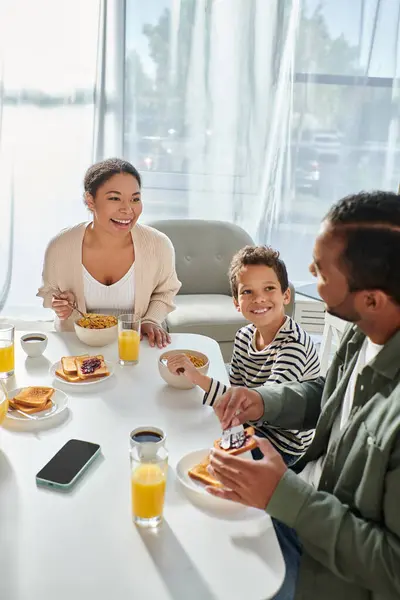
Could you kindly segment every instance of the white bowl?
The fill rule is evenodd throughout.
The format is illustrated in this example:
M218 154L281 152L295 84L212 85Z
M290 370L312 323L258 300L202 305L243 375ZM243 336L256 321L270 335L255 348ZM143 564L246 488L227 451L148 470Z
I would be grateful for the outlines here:
M22 348L28 356L33 358L38 357L42 355L46 348L48 343L48 339L46 335L42 333L29 333L22 336L20 342Z
M187 379L184 374L180 375L174 375L169 370L166 363L169 357L179 354L191 354L205 361L204 366L198 367L198 371L203 375L207 375L209 368L209 361L206 355L197 351L185 349L178 349L165 352L159 357L158 365L159 371L161 376L167 384L178 389L183 389L185 390L197 387Z
M117 340L118 334L118 325L106 328L100 329L95 329L85 328L78 325L75 320L74 325L76 334L80 341L89 346L96 347L100 347L108 345L112 343Z

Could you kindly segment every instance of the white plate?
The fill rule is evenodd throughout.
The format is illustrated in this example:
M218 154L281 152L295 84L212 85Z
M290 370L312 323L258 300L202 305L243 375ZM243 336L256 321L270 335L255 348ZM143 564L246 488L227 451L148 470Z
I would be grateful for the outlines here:
M213 503L217 502L219 503L223 503L230 506L238 506L237 504L227 500L223 500L212 495L207 492L205 484L191 478L188 473L189 470L204 460L210 452L210 448L193 451L183 456L176 465L176 473L180 482L190 493L194 493ZM246 452L240 457L252 460L251 452Z
M196 465L203 461L208 455L212 449L208 448L199 450L193 451L183 456L177 464L176 469L177 476L181 483L188 489L197 493L202 494L208 497L211 497L209 493L205 490L205 485L199 481L192 479L187 472ZM240 455L241 458L245 458L249 460L253 460L251 452L246 452Z
M195 492L206 496L210 496L205 489L205 485L198 481L191 478L188 473L189 470L204 460L210 452L210 448L190 452L182 457L177 464L176 469L177 476L179 480L185 488Z
M114 369L112 365L109 361L104 361L109 371L109 375L95 379L87 381L83 380L78 382L69 382L56 375L56 370L61 369L61 361L57 361L51 365L50 369L50 373L54 379L63 384L74 387L77 386L85 386L98 384L110 378L114 374Z
M68 402L68 396L61 390L56 389L51 399L53 403L52 407L47 410L31 414L27 417L20 413L10 408L7 414L7 418L12 420L25 422L30 421L42 421L53 417L61 413L67 408ZM14 397L25 388L17 388L8 393L10 398Z
M225 499L218 498L206 492L205 485L199 481L191 479L188 474L189 470L206 458L211 448L207 448L190 452L182 457L177 464L176 469L176 474L179 481L184 487L188 497L201 509L212 514L219 516L223 519L236 520L249 522L253 521L256 523L266 518L266 513ZM246 452L240 456L249 460L253 460L251 452Z

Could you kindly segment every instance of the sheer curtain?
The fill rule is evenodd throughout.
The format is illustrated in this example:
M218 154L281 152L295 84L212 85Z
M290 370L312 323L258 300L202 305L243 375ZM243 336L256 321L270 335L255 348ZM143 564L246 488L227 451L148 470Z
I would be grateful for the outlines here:
M93 156L93 134L100 0L72 0L57 2L50 0L0 0L0 280L0 309L3 315L25 318L45 316L39 299L34 297L41 280L41 271L45 248L49 240L63 228L86 219L87 214L82 201L82 177Z
M145 215L158 218L191 217L225 219L241 225L261 243L270 243L280 249L294 281L307 281L313 241L320 221L333 201L346 194L364 189L380 188L396 190L400 180L399 109L399 0L203 0L126 0L124 132L124 153L144 172L145 194Z
M144 218L221 218L242 225L259 243L269 243L281 250L293 281L306 281L313 242L320 220L333 201L348 193L371 188L397 189L400 178L399 110L399 58L400 0L177 0L0 0L0 309L2 314L37 315L41 305L35 294L40 281L43 254L48 240L64 227L88 218L81 199L83 172L93 160L117 154L131 160L142 172L144 183Z

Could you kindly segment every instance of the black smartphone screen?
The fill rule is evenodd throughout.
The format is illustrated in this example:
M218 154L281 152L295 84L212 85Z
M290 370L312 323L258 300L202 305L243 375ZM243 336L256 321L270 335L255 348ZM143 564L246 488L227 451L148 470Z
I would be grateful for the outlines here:
M69 484L101 447L97 444L75 439L71 439L65 444L43 468L42 470L37 473L36 478L64 485Z

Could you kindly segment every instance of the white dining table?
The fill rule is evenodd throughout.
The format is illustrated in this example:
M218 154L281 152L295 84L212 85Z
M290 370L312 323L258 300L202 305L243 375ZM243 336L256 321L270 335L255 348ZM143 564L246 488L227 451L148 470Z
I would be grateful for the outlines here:
M19 341L21 332L16 335L16 375L7 382L9 389L30 385L51 385L68 393L68 409L59 415L42 423L16 423L7 418L0 430L0 599L5 600L144 600L263 600L274 597L283 582L285 570L283 559L270 517L262 511L216 501L199 495L199 503L176 478L175 467L180 458L190 451L210 447L221 433L219 423L212 409L202 405L202 392L198 389L183 391L168 387L159 375L157 362L161 352L142 341L139 365L122 367L117 363L117 344L98 349L91 349L81 344L74 333L48 333L48 346L42 358L26 358ZM158 426L166 432L169 455L169 471L163 523L157 530L140 529L132 523L130 491L129 434L134 428L142 425ZM71 437L100 444L102 453L69 493L36 487L35 475ZM114 366L114 376L96 385L74 387L53 381L48 368L62 356L86 353L102 353ZM173 334L171 348L184 348L202 351L210 358L209 375L227 382L227 373L218 344L208 337L187 334Z

